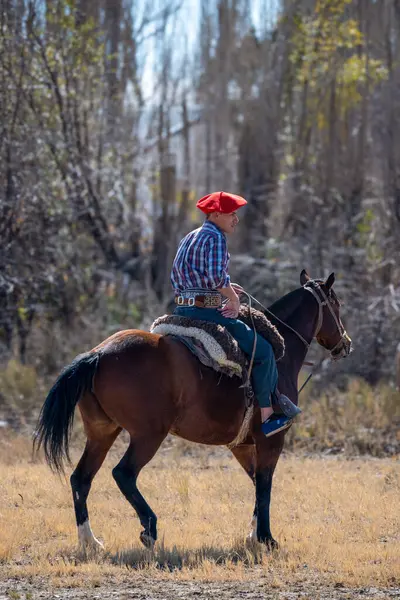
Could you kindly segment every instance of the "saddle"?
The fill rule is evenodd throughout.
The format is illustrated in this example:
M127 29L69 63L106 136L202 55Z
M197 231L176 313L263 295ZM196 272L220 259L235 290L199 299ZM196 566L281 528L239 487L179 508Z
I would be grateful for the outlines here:
M223 326L213 322L197 320L177 315L164 315L155 320L150 329L152 333L173 336L186 345L202 364L230 377L237 376L246 382L249 363L248 357L242 352L237 342ZM254 323L257 332L265 338L272 346L277 362L283 357L285 349L284 340L276 328L263 313L246 305L241 305L238 318L252 328Z

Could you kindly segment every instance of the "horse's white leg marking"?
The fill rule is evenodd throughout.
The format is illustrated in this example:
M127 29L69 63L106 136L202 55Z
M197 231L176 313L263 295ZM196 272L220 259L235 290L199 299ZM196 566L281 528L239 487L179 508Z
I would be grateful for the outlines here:
M91 529L90 524L88 519L83 524L78 526L78 538L80 547L83 549L89 548L98 550L99 549L104 549L103 545L94 535Z
M251 530L249 534L247 539L251 542L257 542L257 517L255 516L252 517L251 526Z

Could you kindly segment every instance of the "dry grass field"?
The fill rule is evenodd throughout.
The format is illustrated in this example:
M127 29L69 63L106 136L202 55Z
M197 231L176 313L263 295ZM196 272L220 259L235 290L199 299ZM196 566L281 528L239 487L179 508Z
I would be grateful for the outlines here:
M139 478L141 489L159 518L159 540L154 553L145 550L138 540L141 525L111 477L111 469L123 452L124 440L120 440L96 478L89 499L92 530L105 544L105 554L84 558L78 551L70 488L67 480L53 476L44 464L31 461L29 439L3 435L0 444L0 598L71 597L96 598L188 598L194 596L209 598L376 598L400 598L400 463L398 459L355 459L283 456L278 465L273 493L272 510L273 533L282 546L272 556L258 546L249 548L245 542L253 505L253 490L250 482L228 451L191 445L179 440L169 439Z

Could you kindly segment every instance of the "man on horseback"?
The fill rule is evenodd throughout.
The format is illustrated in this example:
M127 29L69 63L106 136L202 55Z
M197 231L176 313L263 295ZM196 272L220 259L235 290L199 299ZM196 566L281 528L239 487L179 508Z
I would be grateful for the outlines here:
M180 243L174 261L171 274L171 280L175 293L175 314L193 319L214 322L223 325L236 340L242 351L250 358L253 352L254 336L257 336L252 375L253 386L261 411L262 431L268 437L289 427L293 420L287 416L275 414L271 405L273 396L278 397L277 384L278 376L275 358L272 347L267 340L254 331L238 318L240 304L239 295L243 290L240 285L231 283L228 273L229 255L227 247L226 235L233 234L239 221L237 210L248 202L240 196L221 191L204 196L197 203L197 207L208 216L201 227L188 233Z

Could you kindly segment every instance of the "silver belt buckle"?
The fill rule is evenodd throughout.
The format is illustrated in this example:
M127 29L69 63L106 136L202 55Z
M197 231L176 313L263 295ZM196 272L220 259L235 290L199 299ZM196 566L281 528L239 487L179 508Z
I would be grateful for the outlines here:
M177 304L179 305L183 305L184 303L184 298L181 294L180 296L178 296L177 300Z
M195 305L195 299L194 297L190 297L189 299L188 297L188 306L191 307Z

